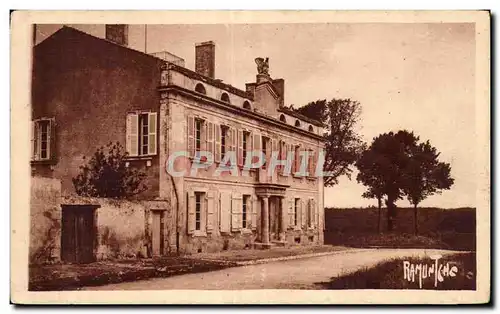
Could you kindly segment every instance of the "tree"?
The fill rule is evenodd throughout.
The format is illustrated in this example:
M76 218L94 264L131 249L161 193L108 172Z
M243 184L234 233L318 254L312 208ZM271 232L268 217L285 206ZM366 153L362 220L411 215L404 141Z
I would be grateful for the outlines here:
M428 140L412 148L410 152L410 159L404 172L404 183L403 188L408 200L414 207L414 232L418 235L418 220L417 207L419 203L429 196L441 193L441 190L450 188L454 184L454 179L450 177L451 168L448 163L439 162L438 158L440 154L435 147L432 146Z
M325 125L326 131L324 135L325 139L325 159L323 171L331 173L323 178L325 186L332 186L338 183L339 177L345 175L350 179L353 170L352 166L364 148L364 143L359 135L356 131L356 127L360 117L361 111L361 106L359 102L349 99L333 99L329 101L321 100L311 102L304 106L294 110L303 115L321 122Z
M375 186L374 187L370 187L367 191L362 194L362 197L367 198L373 198L377 199L378 203L378 212L377 229L380 234L382 230L381 225L382 216L381 212L383 196L384 196L383 191L382 189Z
M143 171L126 166L126 159L128 155L120 144L111 142L105 147L100 147L86 164L80 166L80 173L72 179L75 190L78 195L93 197L118 198L127 198L145 191L146 187L143 182L146 175Z
M395 133L391 132L382 134L375 138L369 147L361 155L356 164L359 171L356 180L369 188L367 194L376 190L379 194L386 195L387 212L387 227L388 231L392 231L394 227L394 222L396 214L396 209L395 202L403 197L404 193L403 186L404 182L402 179L409 160L409 156L410 152L416 144L418 139L413 133L405 130Z

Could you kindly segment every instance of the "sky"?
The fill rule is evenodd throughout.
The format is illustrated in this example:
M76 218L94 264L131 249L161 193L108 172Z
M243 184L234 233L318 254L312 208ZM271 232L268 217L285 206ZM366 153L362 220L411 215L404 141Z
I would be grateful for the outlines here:
M257 73L254 58L269 57L269 71L272 78L285 78L285 104L299 107L317 99L350 98L361 103L363 112L357 129L368 144L381 133L403 129L413 131L423 140L428 140L441 152L440 160L451 164L451 173L456 182L449 191L427 198L420 205L450 208L475 205L476 188L474 180L477 176L475 166L475 24L442 23L426 24L412 24L367 23L345 24L322 23L318 24L230 24L208 25L147 25L147 41L144 40L144 25L130 25L129 43L132 48L150 53L165 50L185 59L186 67L194 70L195 43L211 40L216 44L216 58L215 76L227 83L244 90L246 82L253 82ZM376 200L365 200L360 195L367 189L355 181L355 175L352 181L343 176L337 186L325 188L325 206L348 207L376 205ZM58 29L61 25L38 25L37 30L37 43ZM79 25L78 28L97 36L103 36L103 26ZM406 200L397 201L397 206L409 206Z

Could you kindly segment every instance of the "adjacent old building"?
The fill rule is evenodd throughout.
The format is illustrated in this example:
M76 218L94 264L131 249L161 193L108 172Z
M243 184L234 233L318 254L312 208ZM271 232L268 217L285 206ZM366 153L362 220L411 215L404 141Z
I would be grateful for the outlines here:
M64 27L34 47L32 100L33 104L32 176L60 179L63 205L61 238L65 239L65 215L72 218L77 205L72 180L77 174L85 156L91 156L98 147L117 141L125 146L129 154L128 166L142 168L146 173L148 190L137 197L144 211L143 220L134 214L135 224L142 226L144 236L141 240L149 255L161 255L173 252L185 253L208 252L255 247L266 248L289 245L315 245L323 243L323 179L314 174L319 152L324 148L322 123L304 117L285 107L284 79L272 79L268 73L268 60L257 58L258 72L255 82L246 83L246 90L241 90L216 79L215 44L211 41L195 44L195 71L185 68L183 59L166 52L147 54L127 47L127 26L107 27L106 38L98 38L72 28ZM282 161L293 152L295 157L305 150L309 153L307 159L292 158L292 174L288 174L282 166L269 173L271 155L274 150ZM178 152L185 152L188 169L180 176L168 171L168 164ZM253 169L245 169L252 151L262 151L266 157L264 166ZM98 231L93 233L99 240L87 242L94 257L99 251L99 246L104 244ZM209 167L198 157L202 150L213 155L213 162ZM221 163L234 153L236 164L221 171ZM87 216L89 229L98 224L99 214ZM309 175L297 174L303 162ZM88 204L88 210L94 211L99 207ZM74 250L79 244L75 242L68 250ZM113 228L112 219L108 219L108 228Z

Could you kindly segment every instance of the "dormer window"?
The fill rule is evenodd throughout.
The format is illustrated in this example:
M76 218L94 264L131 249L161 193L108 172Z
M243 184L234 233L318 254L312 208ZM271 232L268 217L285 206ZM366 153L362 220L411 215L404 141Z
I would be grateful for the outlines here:
M314 129L312 125L309 125L308 130L310 132L314 132Z
M279 119L280 119L281 122L286 123L286 118L284 114L281 114Z
M206 90L204 86L202 85L204 84L198 83L195 88L195 91L202 94L206 95Z
M295 127L300 127L301 125L299 120L296 120L295 125Z
M251 106L249 102L247 101L246 100L243 104L243 108L246 109L251 110Z
M221 96L221 101L228 103L230 103L230 99L227 93L223 93Z

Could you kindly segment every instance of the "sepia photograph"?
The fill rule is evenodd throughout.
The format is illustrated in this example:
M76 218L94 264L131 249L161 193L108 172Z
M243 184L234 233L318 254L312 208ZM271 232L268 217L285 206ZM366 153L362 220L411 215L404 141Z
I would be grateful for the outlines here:
M10 287L22 303L103 303L371 303L485 303L490 299L490 194L489 11L435 12L316 12L157 12L101 13L60 11L19 15L13 20L12 49L18 49L19 75L26 82L12 101L12 137L22 133L12 150L19 153L11 165L21 170L12 176L13 191L23 202L12 213L12 271L21 274Z

